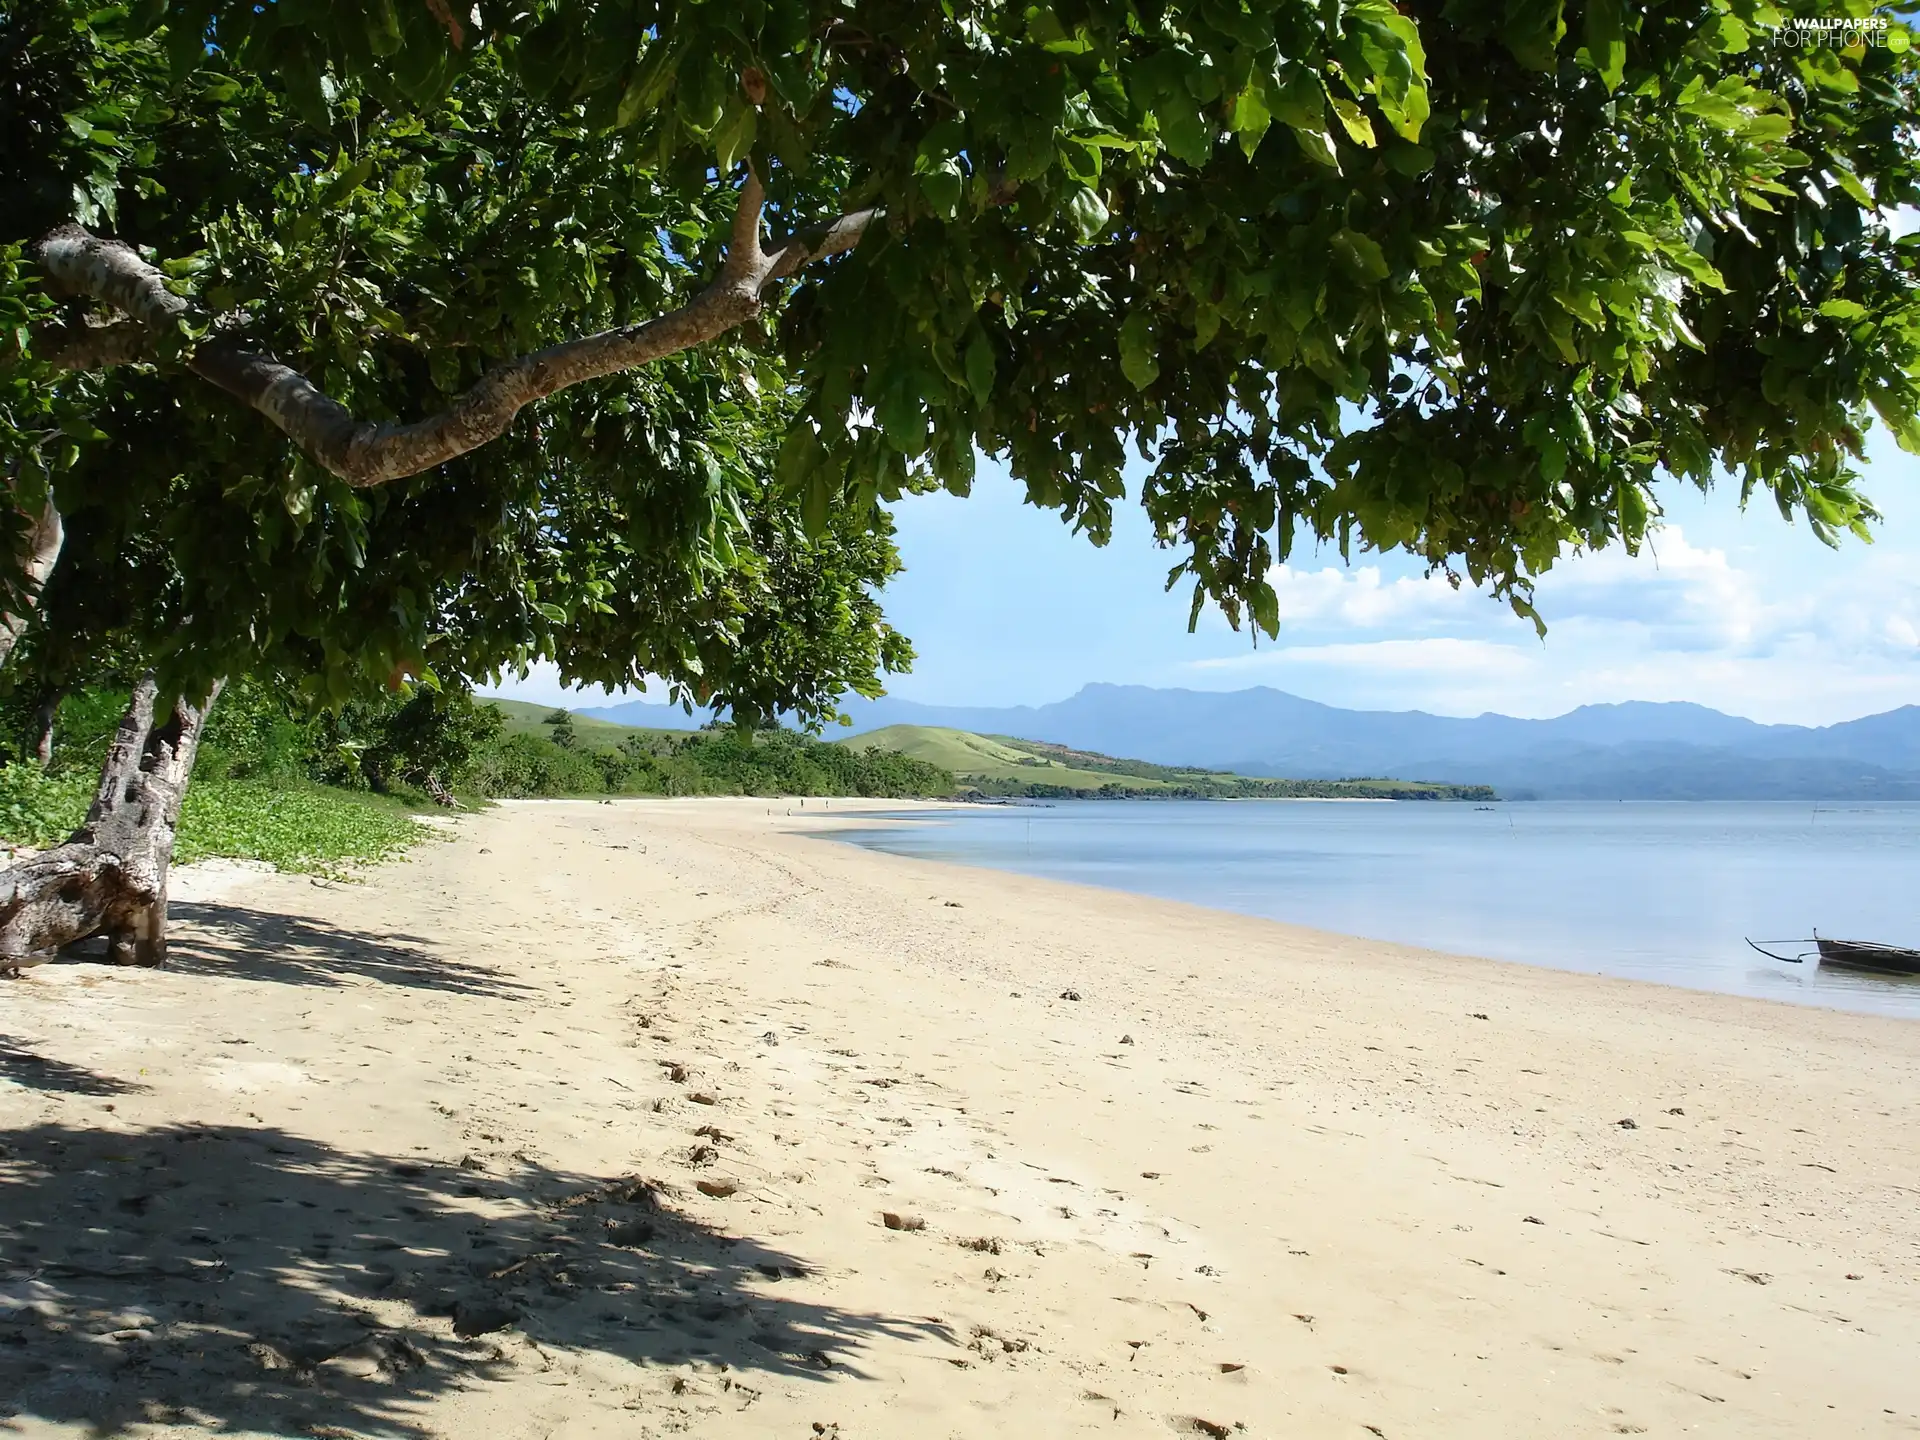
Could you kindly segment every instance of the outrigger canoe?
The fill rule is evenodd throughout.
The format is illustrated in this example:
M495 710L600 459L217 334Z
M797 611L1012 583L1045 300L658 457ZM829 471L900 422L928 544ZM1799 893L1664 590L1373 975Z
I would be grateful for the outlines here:
M1821 964L1886 974L1920 976L1920 950L1868 942L1820 938L1816 930L1812 941L1766 942L1772 944L1812 944ZM1803 963L1808 954L1790 955L1777 954L1750 940L1749 945L1761 954L1786 963Z

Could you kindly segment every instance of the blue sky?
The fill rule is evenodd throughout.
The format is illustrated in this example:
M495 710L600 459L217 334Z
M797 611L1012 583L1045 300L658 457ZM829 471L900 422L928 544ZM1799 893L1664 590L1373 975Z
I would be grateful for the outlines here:
M1822 724L1920 701L1920 463L1876 434L1867 488L1887 517L1876 544L1827 549L1764 502L1741 514L1732 488L1704 498L1670 486L1666 528L1637 559L1615 550L1565 561L1538 588L1550 631L1544 641L1488 597L1421 576L1419 567L1390 557L1356 556L1353 566L1303 547L1274 577L1282 599L1282 639L1255 647L1212 612L1188 635L1186 597L1161 592L1172 555L1156 549L1138 509L1123 509L1111 545L1100 550L1020 500L1019 487L988 463L972 498L911 497L895 511L905 568L884 597L891 620L913 638L920 658L911 674L894 678L892 694L932 703L1041 704L1098 681L1218 690L1265 684L1340 706L1548 716L1597 700L1689 700L1762 720ZM549 703L600 704L597 694L564 698L549 672L500 691Z

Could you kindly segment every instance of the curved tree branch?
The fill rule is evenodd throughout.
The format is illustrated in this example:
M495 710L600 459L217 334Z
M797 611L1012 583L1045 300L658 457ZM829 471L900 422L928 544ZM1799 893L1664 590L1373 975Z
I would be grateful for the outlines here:
M32 338L34 357L63 370L94 371L125 364L149 362L156 358L152 332L135 320L123 320L106 324L71 323L50 325L36 331Z
M362 421L296 370L236 337L216 335L198 344L186 362L191 370L259 411L325 468L355 486L367 487L421 472L484 445L504 433L524 406L573 385L639 367L718 337L759 314L766 287L855 246L878 212L869 209L790 237L769 253L758 239L765 200L763 183L750 171L740 191L727 256L718 276L683 306L643 323L582 337L497 365L442 412L407 424ZM36 245L37 258L59 294L88 297L121 312L151 337L175 331L181 324L210 325L204 312L166 288L164 276L129 246L70 225L51 232ZM58 327L35 339L36 354L68 369L93 369L150 356L129 353L121 323L102 327Z
M64 525L50 493L39 515L33 519L27 531L25 550L19 558L25 584L18 597L19 614L10 609L0 614L0 665L4 665L27 626L40 595L57 562L64 540Z

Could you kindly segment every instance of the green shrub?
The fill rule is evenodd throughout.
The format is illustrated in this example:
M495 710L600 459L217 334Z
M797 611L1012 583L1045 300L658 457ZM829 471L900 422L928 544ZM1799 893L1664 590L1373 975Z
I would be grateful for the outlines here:
M32 764L12 764L0 769L0 838L11 844L45 849L63 842L84 817L93 795L94 778L77 771L45 776Z
M191 786L182 808L174 859L182 864L213 857L259 859L284 870L335 873L347 864L382 861L431 833L401 801L315 785L310 782L201 778ZM47 776L28 765L0 767L0 840L42 849L61 844L83 819L93 791L92 781L77 772Z
M278 783L260 781L213 780L192 784L183 805L174 858L181 864L219 856L267 861L282 871L338 873L345 865L383 861L436 832L422 824L401 801L302 782Z

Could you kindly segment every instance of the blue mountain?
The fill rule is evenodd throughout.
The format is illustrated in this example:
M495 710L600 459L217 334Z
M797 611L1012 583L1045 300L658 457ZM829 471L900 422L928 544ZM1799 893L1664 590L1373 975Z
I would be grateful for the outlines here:
M1767 725L1694 704L1634 702L1584 706L1552 719L1524 719L1490 713L1466 719L1411 711L1363 711L1338 708L1265 687L1219 692L1095 684L1060 702L1034 707L960 707L927 705L888 697L846 704L855 734L893 724L937 725L1058 743L1118 756L1296 778L1367 776L1493 784L1512 798L1835 799L1920 799L1920 705L1826 727ZM631 703L579 712L624 724L686 729L703 721L666 706Z

